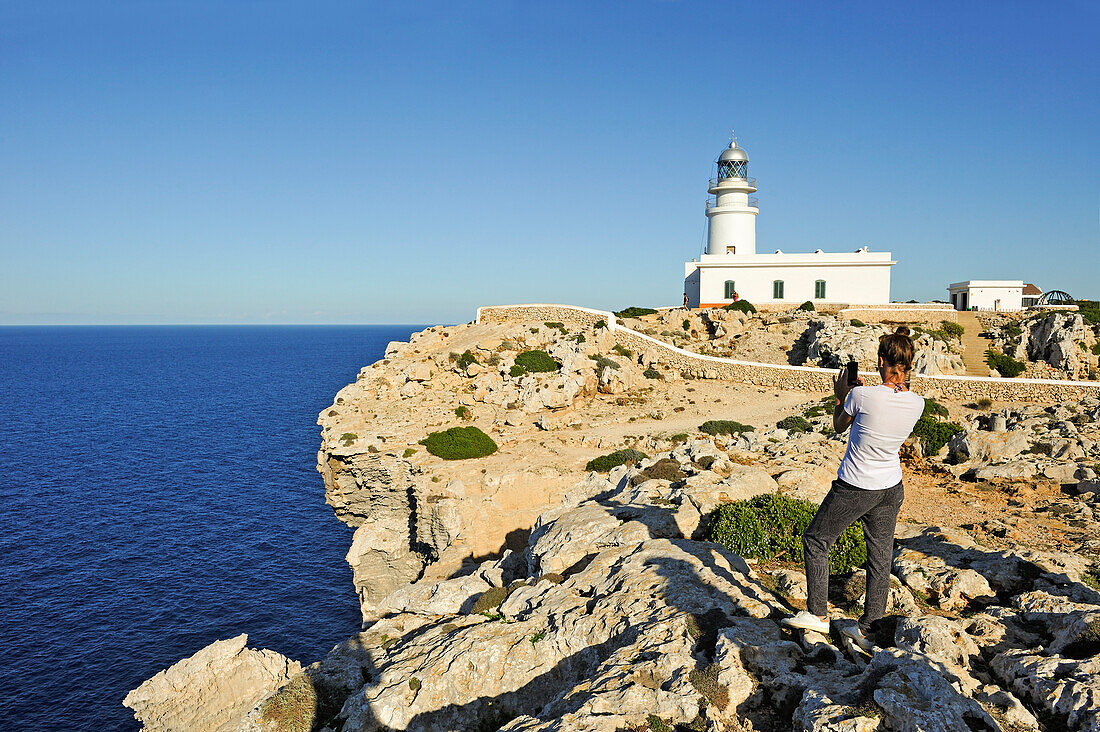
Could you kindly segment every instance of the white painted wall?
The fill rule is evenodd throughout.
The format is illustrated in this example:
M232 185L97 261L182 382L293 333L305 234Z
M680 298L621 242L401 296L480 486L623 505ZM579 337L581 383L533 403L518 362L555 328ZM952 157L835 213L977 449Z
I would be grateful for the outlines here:
M990 311L1017 311L1022 310L1022 292L1024 285L1023 281L992 281L972 280L952 284L948 286L949 301L954 303L957 309L961 309L961 301L956 296L966 292L967 296L967 309L975 307L979 310Z
M774 254L747 257L721 257L704 255L698 263L688 262L685 267L685 284L692 306L707 305L732 302L725 295L725 281L733 280L739 297L754 303L791 303L797 305L808 300L816 302L876 305L890 303L890 268L895 264L888 253L863 252L846 254ZM776 279L784 281L784 294L781 300L773 299L773 284ZM814 298L816 280L824 280L826 284L825 298ZM698 286L693 280L697 272Z

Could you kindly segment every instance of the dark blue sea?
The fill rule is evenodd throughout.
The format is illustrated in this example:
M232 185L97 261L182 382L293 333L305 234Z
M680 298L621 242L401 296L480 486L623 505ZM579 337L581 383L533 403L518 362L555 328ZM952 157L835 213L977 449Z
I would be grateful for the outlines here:
M214 641L248 632L250 646L274 649L306 664L358 630L359 610L344 555L352 535L325 504L323 484L315 468L319 436L316 417L363 366L381 358L388 340L404 340L421 326L166 326L158 327L0 327L0 535L0 728L24 730L131 730L139 728L121 699L143 680Z

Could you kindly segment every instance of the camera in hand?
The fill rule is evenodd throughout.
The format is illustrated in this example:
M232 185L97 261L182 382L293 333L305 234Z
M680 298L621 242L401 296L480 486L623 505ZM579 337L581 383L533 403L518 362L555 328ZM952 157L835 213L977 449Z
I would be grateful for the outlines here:
M855 386L859 385L858 363L854 360L848 362L846 366L847 374L847 382L849 386Z

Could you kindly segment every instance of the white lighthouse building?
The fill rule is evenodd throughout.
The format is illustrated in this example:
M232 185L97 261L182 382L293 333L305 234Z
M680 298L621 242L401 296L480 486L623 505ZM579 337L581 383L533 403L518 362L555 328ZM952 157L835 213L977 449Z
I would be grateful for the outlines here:
M736 297L760 305L798 305L808 300L820 304L871 305L890 303L890 268L895 264L889 252L870 252L867 246L850 253L829 254L817 249L811 253L783 253L779 248L773 253L757 254L755 226L759 210L758 199L749 195L757 191L756 179L748 176L748 155L731 137L731 144L717 159L717 177L710 180L705 214L708 220L707 250L699 259L685 264L685 291L690 307L710 307L728 304Z

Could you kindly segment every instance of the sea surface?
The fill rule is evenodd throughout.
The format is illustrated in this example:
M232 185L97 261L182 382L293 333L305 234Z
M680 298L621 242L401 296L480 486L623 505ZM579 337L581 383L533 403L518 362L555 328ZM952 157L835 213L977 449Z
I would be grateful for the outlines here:
M132 730L140 728L121 699L142 681L214 641L248 632L250 647L273 649L303 663L313 662L359 628L359 612L345 556L353 532L334 517L315 466L319 438L318 415L363 366L381 358L388 341L406 339L422 326L144 326L140 327L0 327L0 667L0 728L23 730Z

